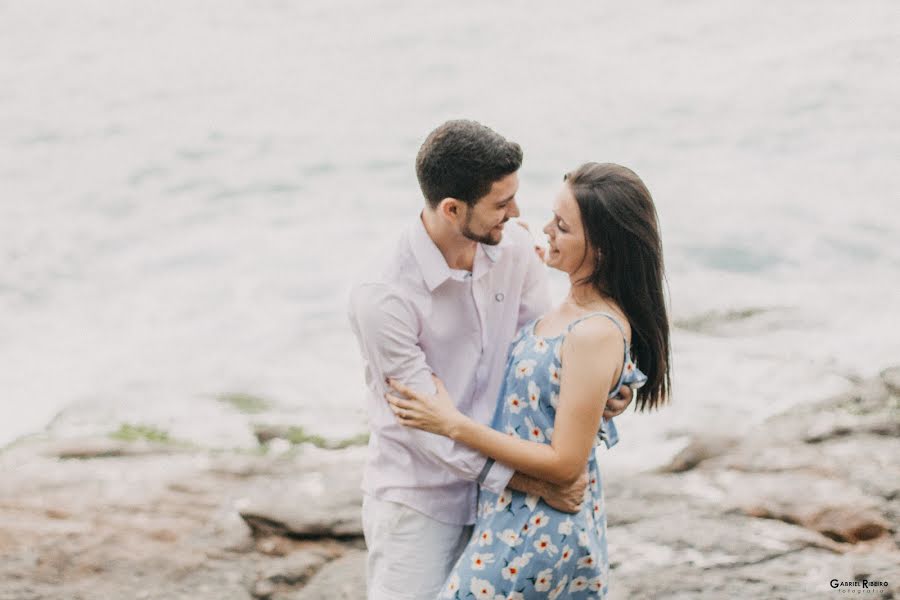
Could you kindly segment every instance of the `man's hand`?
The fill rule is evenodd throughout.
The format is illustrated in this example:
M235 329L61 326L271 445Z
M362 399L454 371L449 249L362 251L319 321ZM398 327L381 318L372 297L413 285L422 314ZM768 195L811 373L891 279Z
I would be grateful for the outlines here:
M630 404L633 399L634 393L631 387L623 385L620 389L616 397L608 399L603 414L605 419L609 420L623 413Z
M576 481L571 484L563 486L550 484L547 484L547 489L542 495L543 499L548 505L557 510L568 513L578 513L583 502L588 481L587 473L585 470Z
M534 246L534 250L539 259L542 263L546 261L546 249L542 246L535 242ZM527 231L531 233L529 225L525 221L521 220L517 220L516 223L522 227Z

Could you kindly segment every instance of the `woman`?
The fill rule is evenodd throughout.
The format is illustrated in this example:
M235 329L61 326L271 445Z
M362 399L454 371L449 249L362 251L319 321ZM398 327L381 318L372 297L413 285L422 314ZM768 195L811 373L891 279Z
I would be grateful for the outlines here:
M635 172L619 165L587 163L568 175L554 203L554 218L543 228L549 239L546 265L567 272L572 283L566 299L544 316L524 326L512 344L492 428L487 427L461 414L438 379L436 398L425 397L391 381L400 396L386 396L401 423L455 439L523 473L554 483L574 482L587 468L590 483L580 513L572 515L556 511L538 498L507 490L501 496L480 489L478 515L472 538L444 586L442 597L465 599L597 598L607 596L608 567L605 508L595 453L604 405L624 384L636 388L637 409L654 408L666 402L670 387L668 318L662 289L663 261L656 212L649 192Z

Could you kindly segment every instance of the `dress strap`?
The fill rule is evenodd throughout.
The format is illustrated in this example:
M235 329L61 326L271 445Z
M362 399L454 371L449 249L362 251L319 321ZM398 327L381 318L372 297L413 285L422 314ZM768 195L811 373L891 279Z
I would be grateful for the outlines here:
M626 367L630 360L629 346L623 325L615 316L607 312L601 311L597 311L583 316L570 323L565 332L569 333L573 327L585 320L597 316L602 316L607 318L612 321L619 330L623 338L623 364L621 373L618 382L614 389L610 392L608 397L612 398L616 396L624 382L626 374Z
M627 351L627 340L624 328L620 321L610 313L602 311L598 311L596 312L590 313L579 318L569 324L566 330L567 333L571 331L575 326L583 321L596 316L603 316L611 320L620 331L625 341L626 353Z

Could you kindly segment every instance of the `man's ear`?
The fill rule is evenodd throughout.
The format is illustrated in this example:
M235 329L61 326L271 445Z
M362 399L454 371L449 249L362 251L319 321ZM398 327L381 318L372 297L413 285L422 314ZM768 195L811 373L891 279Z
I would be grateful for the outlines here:
M465 203L462 202L454 198L446 197L438 204L438 213L442 215L447 220L455 223L461 220L465 215Z

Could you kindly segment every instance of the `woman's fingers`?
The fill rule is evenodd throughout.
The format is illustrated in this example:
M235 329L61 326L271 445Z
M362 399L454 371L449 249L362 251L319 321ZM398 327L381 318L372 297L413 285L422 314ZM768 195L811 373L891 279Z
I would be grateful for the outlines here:
M432 373L431 376L434 384L436 388L437 393L440 394L446 391L445 385L440 378L438 378L436 374Z
M410 388L400 382L393 379L387 379L388 385L400 394L410 399L417 399L421 396L419 394Z
M385 393L385 399L389 402L392 407L403 409L412 409L415 405L407 399L398 397L393 395L389 393Z

